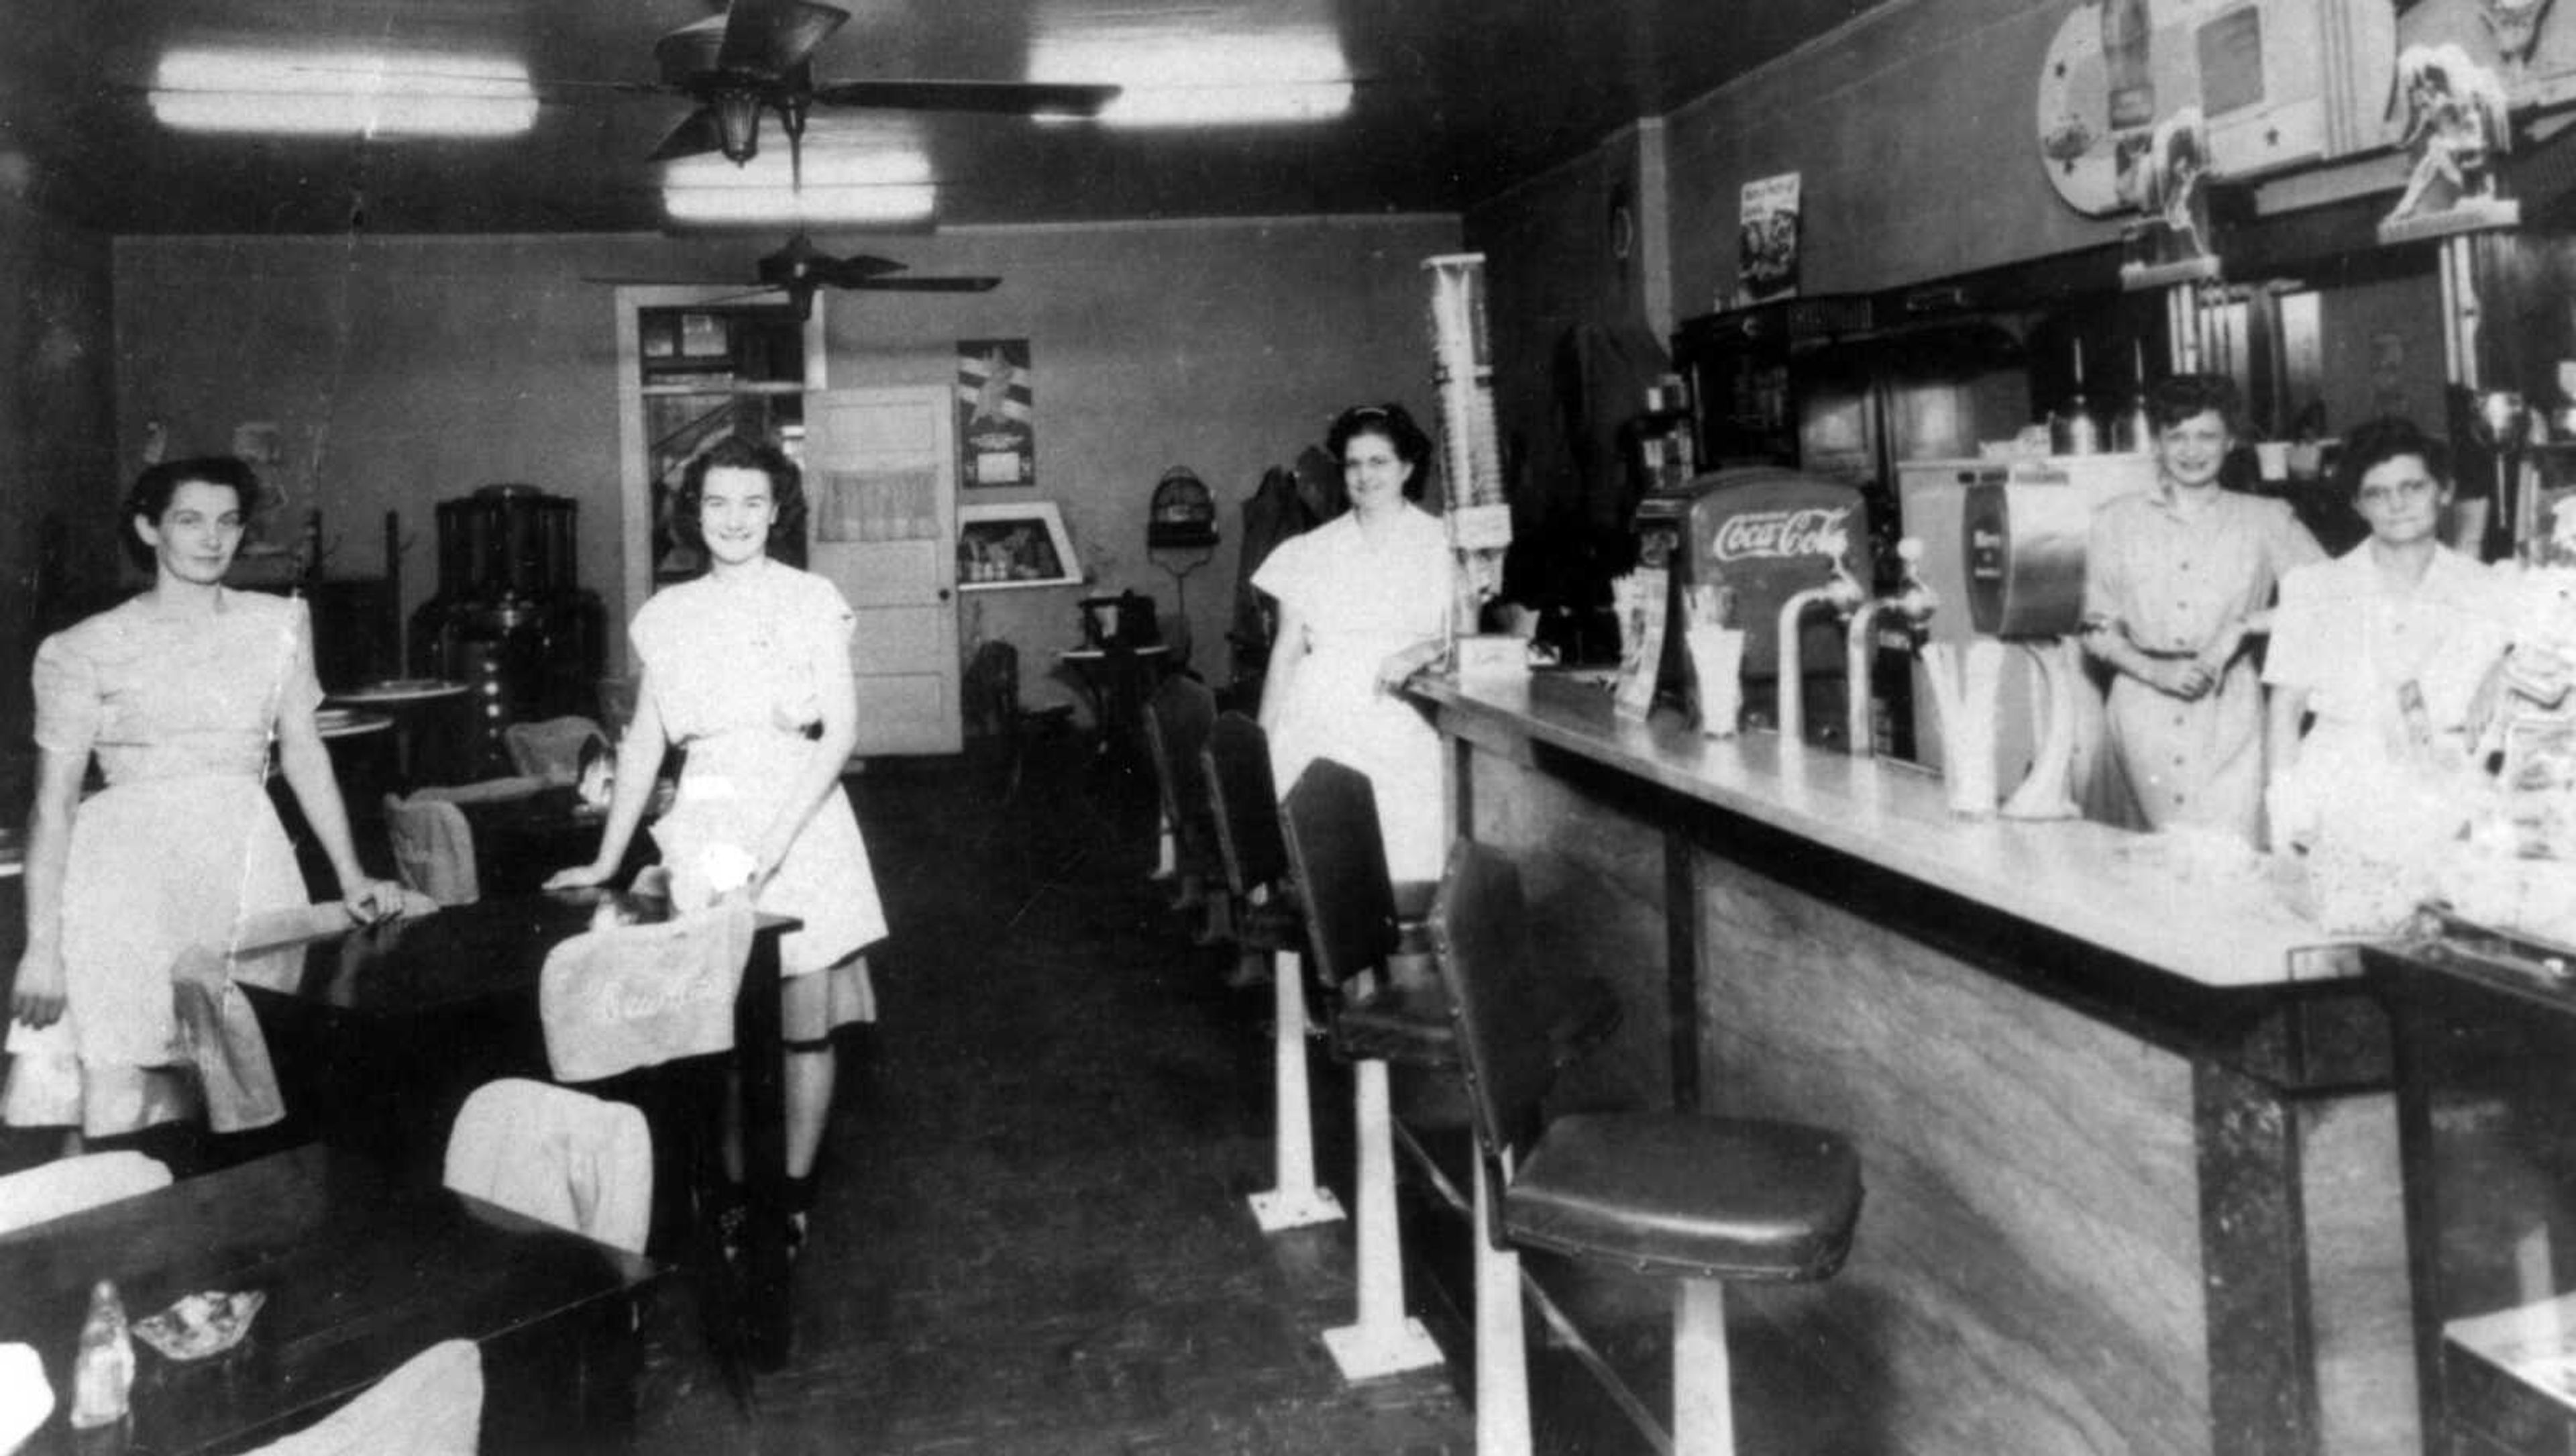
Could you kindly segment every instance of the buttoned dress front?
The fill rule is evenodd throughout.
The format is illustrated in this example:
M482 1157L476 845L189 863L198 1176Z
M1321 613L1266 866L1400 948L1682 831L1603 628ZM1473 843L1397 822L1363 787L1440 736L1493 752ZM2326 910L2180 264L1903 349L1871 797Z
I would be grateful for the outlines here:
M1363 533L1353 512L1281 543L1255 573L1253 584L1299 615L1305 625L1306 650L1270 723L1269 742L1277 789L1284 796L1314 757L1330 757L1368 775L1376 800L1391 876L1399 881L1437 881L1448 841L1441 816L1442 762L1438 735L1420 711L1377 679L1389 656L1445 634L1456 560L1440 520L1407 503L1377 538Z
M309 903L302 872L264 786L273 728L282 711L310 712L323 697L313 666L309 617L302 601L222 590L211 614L165 617L144 594L45 639L34 660L35 742L48 751L97 760L106 787L82 801L73 816L61 891L61 946L67 1011L42 1031L13 1023L7 1044L12 1057L0 1118L18 1125L77 1125L89 1136L111 1136L194 1114L200 1103L194 1078L183 1074L170 969L191 948L229 949L250 917Z
M701 578L663 589L637 613L630 632L667 737L687 753L672 807L651 826L678 903L695 906L712 898L711 872L728 850L753 855L815 746L808 730L822 718L820 692L826 684L845 683L855 615L830 581L764 557L741 572ZM828 971L831 1023L874 1019L874 999L865 962L851 959L889 930L863 838L846 794L836 784L813 811L756 903L760 910L798 917L804 924L781 942L782 973L790 978Z
M2162 488L2114 499L2097 511L2088 534L2084 615L2088 625L2124 632L2132 644L2157 659L2180 660L2197 654L2228 625L2268 606L2280 579L2293 569L2322 559L2323 552L2285 503L2222 491L2202 509L2185 515ZM2252 653L2240 649L2206 694L2191 701L2168 695L2125 673L2114 676L2106 704L2105 795L2118 817L2150 828L2200 827L2229 831L2251 843L2259 841L2262 794L2263 697Z

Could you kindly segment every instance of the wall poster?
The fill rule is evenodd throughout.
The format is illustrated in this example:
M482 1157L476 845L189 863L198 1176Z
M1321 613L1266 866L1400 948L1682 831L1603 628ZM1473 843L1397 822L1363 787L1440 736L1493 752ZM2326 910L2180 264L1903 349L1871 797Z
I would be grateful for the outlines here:
M1796 295L1798 287L1801 174L1793 172L1746 182L1741 189L1738 307Z
M961 481L969 488L1034 486L1033 396L1030 343L1025 339L959 341L957 402Z

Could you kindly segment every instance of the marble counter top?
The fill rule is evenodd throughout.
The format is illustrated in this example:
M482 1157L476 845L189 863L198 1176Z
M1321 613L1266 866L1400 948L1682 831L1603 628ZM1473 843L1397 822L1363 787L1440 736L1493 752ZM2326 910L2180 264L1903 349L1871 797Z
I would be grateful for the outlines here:
M1419 678L1409 692L1434 712L1444 733L1501 752L1524 740L1565 751L2208 987L2252 987L2357 974L2358 944L2328 935L2293 912L2261 872L2221 865L2167 838L2083 822L1961 818L1948 809L1939 777L1913 766L1791 744L1768 732L1707 739L1666 710L1643 722L1618 716L1606 687L1575 678L1543 673L1523 681Z

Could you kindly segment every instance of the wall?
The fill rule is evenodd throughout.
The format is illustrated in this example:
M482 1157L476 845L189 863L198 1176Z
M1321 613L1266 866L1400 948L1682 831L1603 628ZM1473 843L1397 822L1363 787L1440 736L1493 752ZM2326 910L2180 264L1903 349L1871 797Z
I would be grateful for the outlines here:
M26 799L31 708L28 672L39 626L34 591L40 539L48 516L61 521L73 559L106 576L122 477L112 452L109 249L105 238L61 221L21 198L0 190L0 276L12 284L0 304L0 361L5 361L7 385L0 389L0 783L0 822L17 827Z
M984 230L901 238L818 238L825 251L892 253L921 273L995 272L1005 283L985 295L836 295L827 305L831 384L953 383L957 338L1028 337L1032 343L1041 496L1059 501L1096 580L1088 587L975 593L962 598L966 644L997 635L1019 645L1031 703L1071 700L1051 655L1074 641L1078 596L1134 586L1172 607L1173 583L1143 552L1145 506L1169 465L1188 463L1216 494L1225 545L1186 585L1196 668L1222 684L1240 508L1268 464L1286 461L1349 401L1395 397L1429 408L1420 258L1458 247L1454 217L1393 217ZM546 237L128 238L116 242L117 435L130 443L157 419L176 451L225 450L237 421L274 421L286 431L293 510L321 509L336 575L380 572L383 512L398 509L412 544L404 560L408 610L434 588L434 503L493 481L527 481L580 502L580 572L619 623L632 614L620 588L614 296L596 277L721 281L746 276L773 238ZM971 499L1019 500L1029 492L970 492Z

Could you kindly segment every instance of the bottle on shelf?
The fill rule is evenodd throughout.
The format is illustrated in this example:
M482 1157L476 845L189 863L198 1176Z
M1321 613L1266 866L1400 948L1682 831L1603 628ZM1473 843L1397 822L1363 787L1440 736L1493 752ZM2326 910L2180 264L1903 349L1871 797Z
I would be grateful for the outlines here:
M2059 455L2087 455L2101 453L2103 446L2102 430L2084 393L2084 374L2082 346L2080 340L2074 344L2074 391L2051 417L2050 426L2052 452Z

